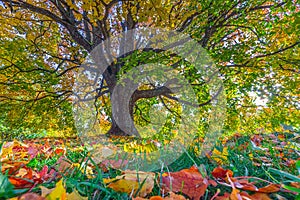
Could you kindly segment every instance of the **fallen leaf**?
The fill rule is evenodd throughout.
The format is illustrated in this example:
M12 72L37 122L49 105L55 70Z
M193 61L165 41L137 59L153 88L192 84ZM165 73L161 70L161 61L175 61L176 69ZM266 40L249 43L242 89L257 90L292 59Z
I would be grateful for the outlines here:
M105 160L100 163L100 166L103 171L106 172L108 171L108 167L115 169L119 169L126 166L128 164L128 160L124 160L121 159L117 160Z
M94 178L93 177L93 173L94 175L92 168L89 166L88 166L86 162L84 162L80 165L79 163L74 163L70 166L72 167L76 167L77 168L90 179Z
M63 173L65 173L67 169L69 169L72 165L71 161L68 160L65 156L61 156L57 161L55 165L57 166L57 168L58 172Z
M33 179L33 170L29 168L25 167L23 167L19 169L14 175L9 177L9 181L17 188L27 188L32 186L34 182Z
M258 192L265 193L272 193L277 192L279 191L281 187L280 184L270 184L262 188L260 188L259 187Z
M49 189L44 186L39 186L39 187L41 190L41 196L44 197L45 197L52 192L55 188L53 188Z
M184 196L176 194L172 192L170 192L170 196L169 197L165 197L164 200L186 200L186 198Z
M58 200L56 199L62 200L66 200L66 191L63 185L63 180L61 179L60 181L56 183L56 187L46 196L47 200Z
M250 196L255 200L271 200L271 199L267 194L263 193L256 193Z
M40 172L37 173L37 178L35 179L33 179L39 183L41 183L48 180L54 176L55 176L56 171L54 169L50 169L50 172L48 167L49 166L45 165Z
M218 150L215 147L212 152L211 159L212 159L218 163L218 164L222 165L228 162L228 148L227 146L223 148L222 152Z
M168 193L170 194L170 196L164 197L164 198L160 196L153 196L149 198L150 199L140 197L132 198L132 200L186 200L186 198L184 196L176 194L172 192Z
M200 199L200 197L204 195L206 189L209 184L208 180L205 178L203 178L197 167L193 166L192 167L188 169L184 169L178 172L166 173L162 174L162 179L163 187L166 191L181 192L193 199Z
M80 195L76 189L74 189L72 193L66 195L67 198L65 199L70 200L88 200L88 197L84 197Z
M218 179L227 180L227 173L229 177L232 177L233 176L233 172L230 170L226 170L221 167L217 167L213 170L212 174L214 178Z
M38 149L34 148L36 147L30 146L28 148L28 153L30 157L30 159L32 159L36 157L39 152Z
M60 154L64 155L66 153L66 149L63 147L59 147L55 149L54 152L55 154L59 155Z
M127 170L123 172L123 175L110 179L103 179L104 183L108 184L108 186L116 191L120 192L124 192L128 194L132 194L131 193L135 194L139 188L141 183L145 182L137 195L141 197L144 197L151 192L154 186L154 182L155 174L151 172L143 172L139 171L139 172L128 170Z
M20 197L19 196L18 200L46 200L45 198L35 193L28 193L24 194Z

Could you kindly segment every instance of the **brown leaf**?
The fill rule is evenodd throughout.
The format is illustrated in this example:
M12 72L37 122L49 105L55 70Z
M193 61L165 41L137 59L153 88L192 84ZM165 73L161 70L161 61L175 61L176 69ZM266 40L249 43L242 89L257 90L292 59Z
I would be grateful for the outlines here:
M256 193L250 196L252 197L252 198L256 200L271 200L271 199L267 194L263 193Z
M128 160L124 160L120 159L118 160L104 160L100 165L101 169L105 172L108 171L107 168L108 167L110 167L114 169L119 169L127 165L128 164Z
M62 173L64 172L72 166L71 162L64 156L61 156L58 160L55 165L58 167L58 169L57 167L58 172Z
M214 178L219 179L227 180L227 173L229 177L232 177L233 176L233 172L230 170L226 170L221 167L217 167L213 170L212 174Z
M274 193L279 191L281 187L280 186L279 184L270 184L266 186L261 188L257 188L256 186L251 183L245 181L239 180L241 181L235 181L234 184L235 187L240 189L250 191L264 193Z
M281 187L280 184L270 184L262 188L260 188L259 187L258 192L265 193L272 193L277 192L279 191Z
M45 198L37 194L33 193L27 193L25 194L23 194L20 198L19 196L18 200L46 200Z

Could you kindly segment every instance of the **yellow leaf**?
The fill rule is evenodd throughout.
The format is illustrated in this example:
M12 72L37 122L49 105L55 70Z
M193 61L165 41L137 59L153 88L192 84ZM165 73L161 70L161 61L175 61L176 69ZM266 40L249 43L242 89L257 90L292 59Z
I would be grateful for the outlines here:
M222 151L223 152L221 152L215 148L212 153L212 154L211 158L217 162L219 164L223 164L228 162L228 157L227 159L228 153L228 147L224 147Z
M88 200L88 197L83 197L79 194L77 190L74 190L72 193L68 194L67 195L67 200Z
M138 196L144 197L152 191L154 184L154 182L155 174L151 172L143 172L139 171L139 172L129 170L125 170L123 175L117 177L112 179L103 179L104 183L108 184L108 186L116 191L120 192L124 192L128 194L135 194L140 187L143 182L143 185L138 194Z
M53 189L49 195L47 195L47 200L64 200L68 199L66 197L66 191L64 187L63 186L63 180L61 179L60 181L56 183L56 187Z
M93 179L93 169L89 166L85 166L87 167L83 166L88 163L82 163L81 165L78 163L74 163L73 162L72 167L77 167L84 175L85 173L87 177L91 179L92 177Z

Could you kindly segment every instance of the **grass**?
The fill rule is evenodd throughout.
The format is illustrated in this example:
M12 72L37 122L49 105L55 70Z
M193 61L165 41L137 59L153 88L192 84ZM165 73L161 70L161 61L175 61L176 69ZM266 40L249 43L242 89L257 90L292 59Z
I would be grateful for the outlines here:
M278 138L281 137L277 142L271 142L272 138L266 135L260 145L256 146L251 143L251 136L236 136L231 138L226 141L217 143L214 148L220 152L220 155L213 155L201 157L195 148L199 143L195 144L186 150L179 158L169 165L156 171L161 175L161 171L170 171L174 172L189 168L193 165L202 166L206 172L208 176L212 179L211 173L214 168L221 165L223 168L232 170L235 176L251 176L281 184L292 182L291 177L295 179L299 173L294 163L287 167L288 162L296 161L299 157L298 148L289 141L298 142L293 140L295 136L290 133L277 133L273 135ZM85 168L81 169L74 167L70 167L61 175L66 184L66 191L70 192L76 189L80 195L88 197L90 199L112 199L119 200L132 199L125 193L119 193L107 187L103 182L103 178L114 177L121 174L120 170L109 168L108 172L104 172L101 167L94 162L89 154L88 150L81 147L79 151L73 149L78 146L78 141L75 141L71 146L67 148L65 157L73 163L77 163ZM42 155L38 155L28 163L27 166L41 171L44 165L53 166L61 155L55 155L46 159ZM232 191L229 187L218 185L217 187L209 186L203 199L209 199L220 189L222 193ZM159 183L155 183L155 186L149 196L161 195ZM41 184L48 188L53 188L58 179L54 179L49 182ZM280 192L278 194L288 199L294 199L295 195L291 193L284 193ZM92 178L88 176L88 166L92 167L94 176ZM32 192L41 192L39 188L35 187ZM228 153L224 153L225 147ZM275 198L274 194L271 198Z

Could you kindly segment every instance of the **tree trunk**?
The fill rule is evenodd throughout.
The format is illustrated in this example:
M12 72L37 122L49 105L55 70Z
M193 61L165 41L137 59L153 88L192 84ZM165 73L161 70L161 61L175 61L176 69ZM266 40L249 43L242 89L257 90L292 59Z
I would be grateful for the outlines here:
M107 133L107 134L111 135L124 136L131 136L140 137L140 136L134 124L133 117L133 112L136 99L131 96L130 97L130 91L129 93L121 95L111 96L112 114L111 119L112 117L112 123L111 127Z
M121 129L116 122L113 117L112 115L112 123L110 128L106 134L110 135L121 136L130 136L130 135Z

